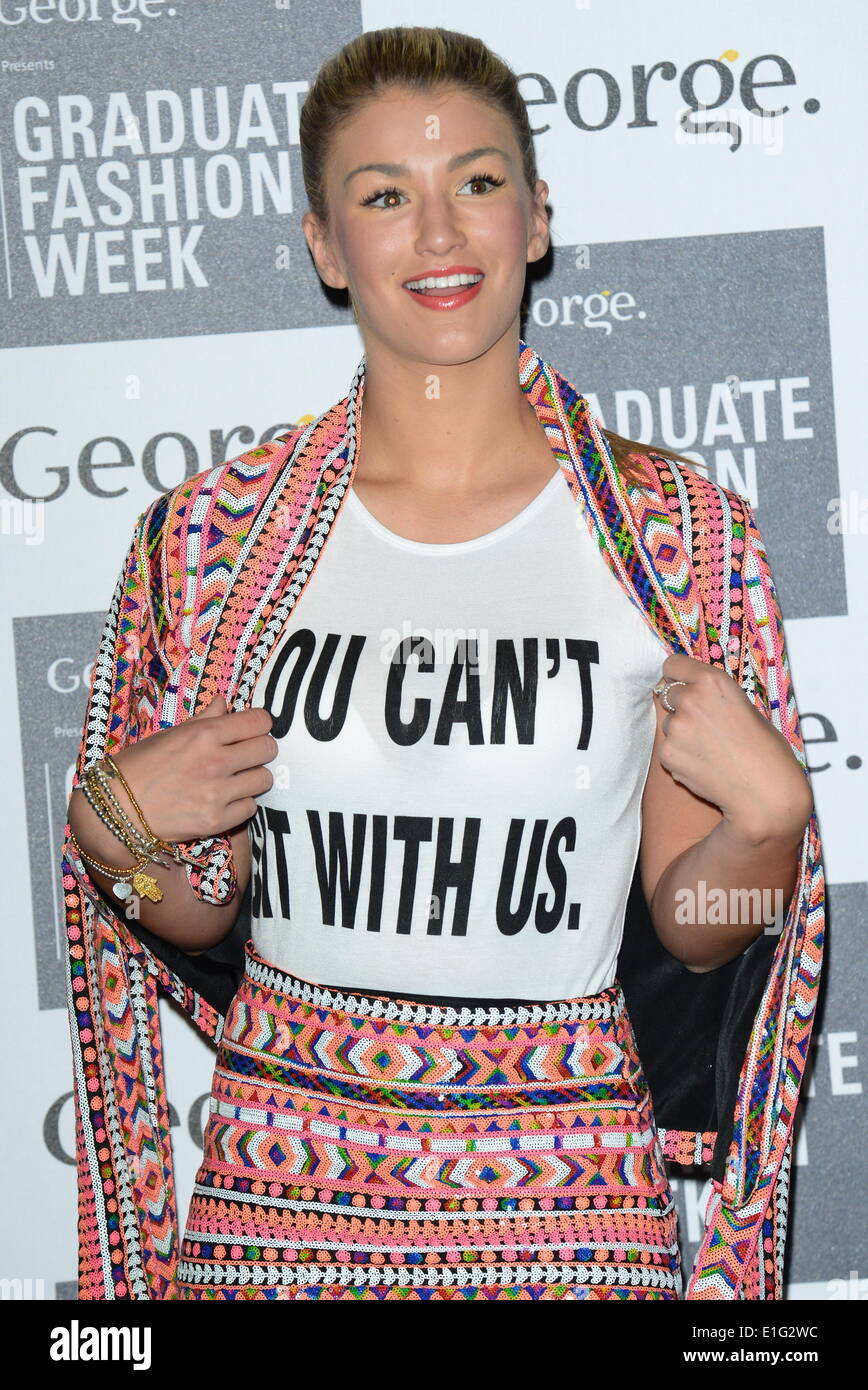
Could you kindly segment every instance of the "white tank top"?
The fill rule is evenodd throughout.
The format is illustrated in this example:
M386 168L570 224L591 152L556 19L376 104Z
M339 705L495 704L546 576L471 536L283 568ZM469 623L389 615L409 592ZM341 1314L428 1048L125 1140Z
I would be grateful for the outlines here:
M411 542L380 525L351 487L287 626L258 678L252 702L270 709L280 753L268 766L275 780L250 824L252 859L252 939L262 957L313 983L425 996L544 1000L591 995L612 984L641 831L641 806L656 724L651 692L669 648L649 627L601 556L560 469L531 503L505 525L470 541L446 544Z

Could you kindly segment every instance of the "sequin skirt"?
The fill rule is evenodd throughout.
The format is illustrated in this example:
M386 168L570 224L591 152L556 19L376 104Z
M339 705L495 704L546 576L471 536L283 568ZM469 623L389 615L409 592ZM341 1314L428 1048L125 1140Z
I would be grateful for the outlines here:
M676 1216L644 1075L619 984L586 998L541 1003L505 1001L467 1008L321 986L274 968L247 942L245 975L227 1013L216 1062L203 1150L182 1240L173 1296L182 1299L432 1300L679 1299L683 1293Z

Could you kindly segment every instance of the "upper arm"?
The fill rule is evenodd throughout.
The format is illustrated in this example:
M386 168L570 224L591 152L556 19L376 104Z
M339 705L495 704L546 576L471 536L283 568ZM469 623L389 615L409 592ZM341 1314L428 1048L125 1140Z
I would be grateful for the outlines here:
M663 723L667 715L658 698L654 700L656 723L654 743L642 801L642 830L639 854L640 873L643 890L649 909L657 886L663 873L670 863L686 849L702 840L723 817L719 807L697 796L675 778L660 762L659 752L663 739Z

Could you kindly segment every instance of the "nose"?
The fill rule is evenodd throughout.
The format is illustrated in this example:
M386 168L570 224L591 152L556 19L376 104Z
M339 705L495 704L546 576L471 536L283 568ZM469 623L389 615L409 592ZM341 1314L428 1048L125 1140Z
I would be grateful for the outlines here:
M466 237L460 226L460 210L447 198L432 197L421 202L415 251L421 256L428 252L433 253L441 258L454 249L466 246Z

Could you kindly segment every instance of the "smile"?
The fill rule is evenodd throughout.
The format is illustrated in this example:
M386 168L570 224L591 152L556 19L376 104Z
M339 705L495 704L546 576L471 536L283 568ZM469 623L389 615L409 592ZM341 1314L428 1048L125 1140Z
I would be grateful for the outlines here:
M466 303L478 293L484 278L483 272L457 267L450 268L439 274L432 274L404 282L403 288L419 303L424 303L428 308L447 309L459 307Z

